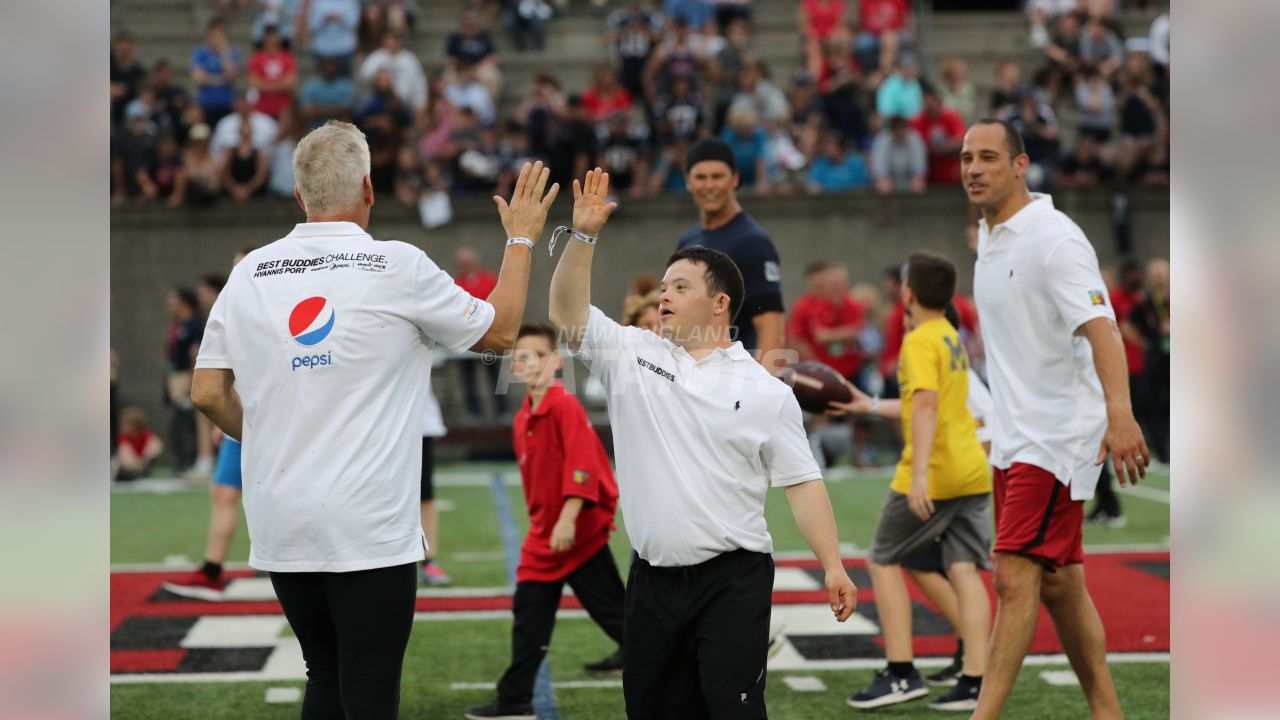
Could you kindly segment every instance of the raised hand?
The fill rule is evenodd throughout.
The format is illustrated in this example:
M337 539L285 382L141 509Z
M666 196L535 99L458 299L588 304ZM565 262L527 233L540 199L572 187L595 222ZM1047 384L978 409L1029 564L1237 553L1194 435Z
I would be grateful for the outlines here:
M539 161L533 164L525 163L522 167L509 204L499 196L492 197L498 207L502 224L507 233L508 238L517 237L524 237L535 243L540 239L550 207L558 193L558 183L545 190L550 170Z
M575 179L573 183L574 198L573 227L580 232L593 237L599 233L617 206L617 202L606 202L608 195L609 175L597 166L594 170L588 171L581 184Z

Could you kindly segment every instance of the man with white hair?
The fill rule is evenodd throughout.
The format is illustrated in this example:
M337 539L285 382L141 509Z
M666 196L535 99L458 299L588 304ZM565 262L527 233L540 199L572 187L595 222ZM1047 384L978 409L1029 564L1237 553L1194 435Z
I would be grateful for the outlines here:
M524 311L532 251L559 186L546 189L549 172L539 163L523 167L510 203L495 197L508 240L498 284L486 301L470 296L418 248L402 242L376 241L366 232L374 199L367 142L355 126L333 120L304 137L294 154L295 196L308 217L283 238L250 253L236 268L211 311L192 386L192 402L229 436L243 443L244 504L251 544L250 565L269 572L275 592L302 648L309 676L301 714L304 719L341 716L374 719L397 717L401 669L415 609L416 567L426 548L419 517L421 419L432 352L438 344L455 351L507 350L512 345Z

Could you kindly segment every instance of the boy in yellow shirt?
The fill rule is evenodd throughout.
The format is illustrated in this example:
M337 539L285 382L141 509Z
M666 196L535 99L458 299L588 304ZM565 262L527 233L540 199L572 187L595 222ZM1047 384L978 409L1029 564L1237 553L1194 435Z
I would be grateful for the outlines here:
M882 401L857 393L849 404L832 403L834 413L857 412L901 418L906 444L880 516L868 562L889 666L879 673L869 688L848 698L848 704L859 709L878 708L927 696L928 690L913 662L910 600L900 566L938 542L947 576L958 598L958 630L966 648L963 671L956 685L929 705L934 709L960 711L975 708L986 661L991 602L977 568L988 568L992 526L988 511L992 484L986 456L977 436L976 424L966 405L969 391L968 358L955 329L943 314L955 291L956 271L951 263L937 254L921 251L909 257L902 292L911 330L903 340L898 370L902 401Z

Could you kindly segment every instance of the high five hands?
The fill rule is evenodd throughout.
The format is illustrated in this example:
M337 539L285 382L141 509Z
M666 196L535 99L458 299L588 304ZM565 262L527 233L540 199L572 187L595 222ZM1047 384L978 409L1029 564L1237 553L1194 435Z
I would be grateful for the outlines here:
M593 237L597 235L617 207L617 202L607 202L609 182L609 174L597 167L588 171L582 183L575 179L573 183L574 202L573 217L573 228L580 232Z
M549 191L545 190L549 177L549 168L539 161L534 163L525 163L522 167L515 186L510 203L499 196L492 197L498 207L502 224L507 233L508 238L523 237L536 244L543 230L549 210L558 193L559 187L558 183L552 184Z

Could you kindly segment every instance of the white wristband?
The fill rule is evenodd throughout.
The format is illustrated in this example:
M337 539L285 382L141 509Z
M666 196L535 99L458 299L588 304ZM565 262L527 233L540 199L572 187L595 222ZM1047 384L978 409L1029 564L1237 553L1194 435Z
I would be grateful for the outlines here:
M532 253L533 247L533 243L528 237L512 237L507 240L506 246L510 246L514 244L518 244L526 246Z

